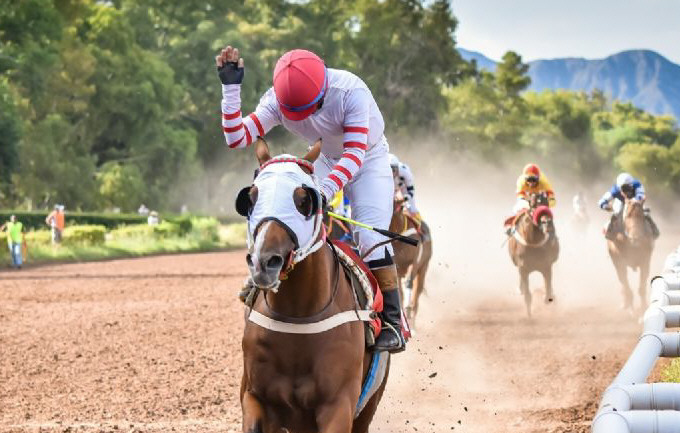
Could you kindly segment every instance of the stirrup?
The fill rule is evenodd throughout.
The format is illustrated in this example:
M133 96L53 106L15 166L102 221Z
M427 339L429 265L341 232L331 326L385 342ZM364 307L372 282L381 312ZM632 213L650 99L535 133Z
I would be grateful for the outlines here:
M395 329L392 325L384 321L383 322L384 329L380 332L389 332L397 337L400 343L396 346L386 347L377 347L377 341L380 336L376 339L376 343L371 347L374 352L386 351L390 353L398 353L404 351L406 343L403 337L400 332Z

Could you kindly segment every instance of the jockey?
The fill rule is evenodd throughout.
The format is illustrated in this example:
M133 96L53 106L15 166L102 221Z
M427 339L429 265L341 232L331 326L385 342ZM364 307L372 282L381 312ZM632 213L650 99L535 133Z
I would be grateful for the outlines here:
M340 189L334 196L332 200L328 203L328 207L331 211L335 213L349 218L350 216L348 212L349 206L345 204L346 200L342 189Z
M422 218L416 206L415 198L414 194L415 190L415 186L412 173L408 165L398 160L395 154L390 153L389 156L390 164L394 178L396 191L400 191L405 200L405 205L404 207L416 220L420 224Z
M522 173L517 180L516 195L517 193L517 201L512 211L516 214L525 209L529 209L530 205L529 202L531 195L543 193L547 196L549 207L554 207L556 202L555 195L549 180L541 171L539 167L535 164L530 163L525 166Z
M614 240L617 233L622 230L622 223L621 218L626 198L638 200L643 203L646 199L646 195L644 187L640 181L628 173L619 173L616 179L616 183L603 195L598 204L601 209L614 212L605 229L605 239ZM659 234L658 227L649 214L647 209L645 209L645 216L651 227L654 238L658 238Z
M356 219L376 228L388 229L392 214L394 186L389 166L388 143L384 135L384 123L382 115L369 89L359 77L347 71L328 68L317 55L309 51L298 49L287 52L278 61L273 72L273 87L265 92L254 112L245 117L241 116L241 84L244 76L243 59L239 57L239 50L229 46L221 51L216 60L219 77L222 83L222 124L228 148L244 148L279 124L309 143L322 139L321 155L314 164L314 171L320 182L320 190L324 203L329 202L339 190L344 189L352 204L352 213ZM354 227L353 234L361 253L378 282L384 298L383 321L386 325L374 344L374 350L396 352L404 350L405 344L401 332L401 311L396 268L393 259L393 250L390 243L379 245L388 239L372 230Z
M573 198L572 202L573 210L576 215L587 215L586 206L586 201L583 194L580 190Z

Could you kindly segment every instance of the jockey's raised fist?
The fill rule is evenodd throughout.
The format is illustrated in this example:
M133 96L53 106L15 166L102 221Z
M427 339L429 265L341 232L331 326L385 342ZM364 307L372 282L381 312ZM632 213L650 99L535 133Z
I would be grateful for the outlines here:
M239 50L230 46L226 46L215 58L219 77L223 85L236 84L241 84L244 76L244 59L239 57Z

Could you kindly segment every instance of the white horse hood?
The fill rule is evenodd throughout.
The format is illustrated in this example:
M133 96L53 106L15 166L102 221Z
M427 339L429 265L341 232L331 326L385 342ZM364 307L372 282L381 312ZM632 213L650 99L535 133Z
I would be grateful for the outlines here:
M297 160L293 155L280 155L275 158L260 172L253 182L259 192L248 222L248 235L249 241L253 240L257 229L263 221L272 220L280 222L288 230L296 245L296 249L308 249L317 235L316 225L314 219L317 215L306 217L297 210L293 197L295 189L304 186L310 187L318 192L319 187L316 177L307 173L295 162L286 162Z

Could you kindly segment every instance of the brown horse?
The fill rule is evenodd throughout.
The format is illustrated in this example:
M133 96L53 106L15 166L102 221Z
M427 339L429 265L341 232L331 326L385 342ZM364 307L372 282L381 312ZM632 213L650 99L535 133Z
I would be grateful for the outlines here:
M654 239L651 228L646 219L642 202L633 198L625 201L621 220L614 222L623 225L623 232L617 234L615 240L608 240L608 251L614 265L618 278L621 283L624 300L623 309L633 309L633 294L628 281L627 269L639 270L639 293L642 311L646 308L647 303L646 294L646 287L651 257L654 246Z
M545 284L545 303L550 303L554 301L554 296L552 284L552 266L556 261L559 255L559 242L555 230L552 213L547 205L547 199L543 194L532 195L530 202L530 209L519 214L513 224L513 232L508 244L509 253L513 263L519 270L520 278L520 291L524 297L527 314L531 318L531 308L532 296L529 286L529 274L535 271L540 272L543 276Z
M250 246L247 258L254 294L250 299L251 309L246 309L246 320L242 343L244 367L240 391L244 433L313 432L366 433L383 393L389 368L389 356L385 373L373 396L367 399L361 411L357 409L364 379L368 373L372 358L366 347L364 324L356 318L324 330L312 330L326 319L337 318L339 313L355 312L357 306L350 282L342 268L334 251L323 239L323 230L310 238L316 247L304 251L298 238L277 214L262 218L256 227L250 227ZM265 192L265 185L256 179L254 185L244 189L237 200L238 213L249 216L249 226L256 214L267 207L263 202L272 197L292 212L300 212L306 224L321 224L320 196L313 182L293 186L289 197L280 187ZM260 166L292 164L292 171L299 171L295 163L309 175L312 163L320 154L319 141L301 161L289 156L272 158L265 142L258 138L256 150ZM302 258L297 263L293 257Z
M432 255L432 242L430 230L426 223L422 222L419 229L415 220L405 214L403 206L404 200L394 199L394 209L389 230L418 240L418 246L414 247L402 242L393 243L394 253L394 261L397 267L399 279L399 288L405 310L406 317L412 329L415 329L415 319L418 311L420 295L425 291L425 278ZM402 287L402 280L405 280L405 287Z

